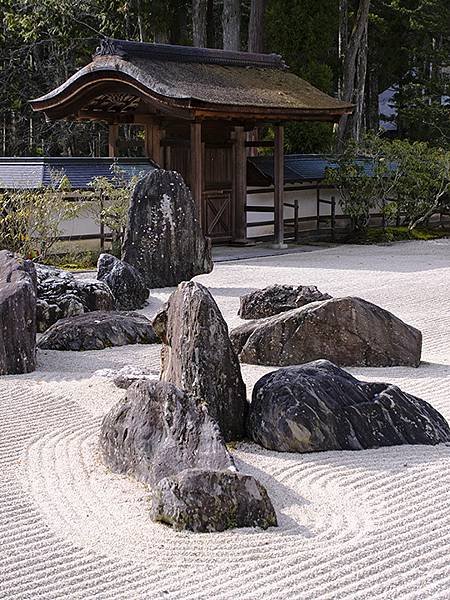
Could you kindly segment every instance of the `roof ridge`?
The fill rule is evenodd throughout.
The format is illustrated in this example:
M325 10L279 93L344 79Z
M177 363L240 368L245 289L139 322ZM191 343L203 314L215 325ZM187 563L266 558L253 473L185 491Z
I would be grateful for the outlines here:
M231 66L248 66L279 69L288 69L281 55L275 54L263 54L231 51L216 49L176 45L138 42L105 37L100 39L100 43L93 55L93 59L104 56L117 56L124 59L136 57L170 60L181 62L189 62L209 64L221 64Z

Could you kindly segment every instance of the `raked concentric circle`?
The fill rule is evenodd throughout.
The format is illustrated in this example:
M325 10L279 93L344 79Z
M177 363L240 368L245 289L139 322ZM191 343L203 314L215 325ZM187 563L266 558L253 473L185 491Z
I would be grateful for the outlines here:
M39 354L39 370L33 374L0 379L0 599L135 600L332 600L448 600L450 587L450 446L405 446L355 452L332 452L300 455L269 452L251 444L240 444L233 452L241 471L254 475L265 485L276 508L280 526L266 531L245 529L213 534L178 533L148 519L148 489L131 479L110 473L99 460L97 441L102 416L123 394L107 378L92 374L99 369L120 369L125 363L154 370L159 362L158 347L142 346L83 353L48 352ZM210 287L229 322L234 323L243 281L249 288L273 283L314 284L333 295L344 294L357 287L357 294L390 310L424 331L424 363L420 368L352 369L357 377L390 381L430 402L450 419L450 328L449 267L450 241L430 244L415 243L383 248L335 248L307 253L217 265L213 273L199 279ZM249 388L268 368L244 366L243 373ZM156 294L162 302L167 296L168 289Z

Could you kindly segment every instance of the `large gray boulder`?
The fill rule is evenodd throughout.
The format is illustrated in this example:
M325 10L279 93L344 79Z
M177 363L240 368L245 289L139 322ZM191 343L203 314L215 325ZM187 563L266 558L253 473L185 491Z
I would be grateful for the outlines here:
M131 198L128 222L123 248L123 260L136 268L142 276L147 287L154 288L173 286L198 274L211 272L213 266L209 241L204 236L196 215L196 208L189 189L181 176L177 172L159 169L143 177L136 186Z
M162 380L171 382L191 393L201 402L205 403L211 415L217 422L226 441L243 439L245 432L245 421L248 405L245 386L242 378L239 361L230 341L227 326L216 303L208 290L199 283L191 281L182 283L170 297L166 307L158 313L153 322L154 330L163 343L161 356Z
M105 417L102 424L100 438L100 449L103 462L114 472L129 475L150 486L152 494L151 518L171 524L178 529L189 529L195 531L221 531L228 528L242 526L262 526L276 525L275 513L263 487L251 477L238 475L232 458L228 451L218 427L209 414L205 405L200 405L193 396L169 383L140 380L129 387L125 400L118 403Z
M197 532L223 531L227 529L241 527L259 527L264 529L277 525L276 515L266 489L252 476L226 471L215 471L195 469L181 471L178 475L160 480L152 494L150 513L153 519L170 525L177 530L188 529Z
M104 253L100 255L97 265L97 279L105 283L110 289L114 297L117 310L135 310L143 308L148 297L149 291L139 273L133 266L128 264L109 254Z
M320 292L316 286L301 286L283 285L275 284L262 289L251 292L240 297L240 305L239 316L244 319L257 319L267 317L300 307L312 302L326 300L332 297L328 294Z
M36 310L36 272L32 262L24 259L7 250L1 250L0 255L0 375L28 373L35 370Z
M114 472L130 475L142 482L153 486L164 477L172 476L186 469L197 468L211 470L235 470L234 462L225 445L216 423L210 416L205 406L199 406L194 397L173 385L165 382L157 382L141 379L128 388L125 401L118 403L104 418L101 429L100 446L104 462Z
M74 351L99 350L110 347L131 344L151 344L159 341L149 320L144 316L138 313L134 313L110 311L106 312L94 311L80 315L59 320L44 333L38 343L38 348L43 349Z
M245 363L280 366L296 365L323 358L341 366L393 366L397 365L418 366L420 362L422 339L420 331L402 321L391 313L358 297L343 297L314 303L267 318L246 323L233 330L230 337L241 361Z
M428 403L403 391L396 386L385 383L368 383L360 381L330 362L319 360L305 365L283 368L262 377L255 385L248 420L248 434L255 442L271 450L291 452L307 452L327 450L354 450L404 444L434 444L450 441L450 428L444 418Z
M84 279L76 278L72 273L53 267L37 263L35 266L37 275L37 328L39 332L44 332L59 319L76 316L93 311L109 311L115 309L115 298L106 283L92 279Z

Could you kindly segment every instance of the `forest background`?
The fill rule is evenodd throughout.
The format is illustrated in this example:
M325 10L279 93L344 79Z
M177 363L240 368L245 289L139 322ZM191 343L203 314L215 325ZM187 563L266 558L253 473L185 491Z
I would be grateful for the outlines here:
M355 114L337 130L328 124L292 124L287 127L286 143L288 152L329 152L346 138L361 139L366 131L378 132L380 126L379 93L393 86L394 126L389 135L412 140L421 140L448 149L450 144L449 86L450 68L450 1L444 0L0 0L0 156L46 155L101 156L107 153L107 127L97 123L46 122L42 115L33 115L28 101L46 93L64 81L76 70L88 62L101 36L150 42L190 45L281 54L292 71L327 93L355 102ZM122 133L129 141L141 134L129 125ZM129 142L125 155L137 153Z

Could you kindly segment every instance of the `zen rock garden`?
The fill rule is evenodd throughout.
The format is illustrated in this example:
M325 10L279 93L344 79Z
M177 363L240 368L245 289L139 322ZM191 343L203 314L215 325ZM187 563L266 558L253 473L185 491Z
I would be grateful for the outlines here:
M65 271L30 262L6 250L0 251L0 375L27 373L36 368L36 350L91 351L130 344L161 344L161 372L155 375L133 367L125 367L114 374L114 383L125 390L123 399L104 416L99 441L102 462L113 472L126 475L149 487L149 518L182 530L213 532L239 527L276 527L278 518L268 489L255 477L238 470L232 455L232 444L246 440L272 451L297 453L363 449L402 444L436 444L450 441L450 428L444 418L426 402L388 383L365 383L348 374L341 366L420 366L422 333L386 310L357 296L335 298L313 286L274 285L242 296L239 314L245 321L229 333L228 327L210 291L191 277L212 270L211 249L200 228L189 189L177 173L158 170L141 179L133 194L122 260L103 253L98 260L97 279L83 279ZM152 322L139 311L146 303L151 288L177 286ZM258 380L249 399L241 370L241 363L281 367Z

